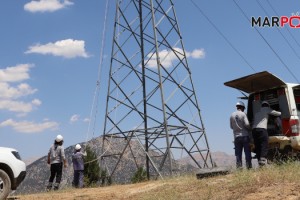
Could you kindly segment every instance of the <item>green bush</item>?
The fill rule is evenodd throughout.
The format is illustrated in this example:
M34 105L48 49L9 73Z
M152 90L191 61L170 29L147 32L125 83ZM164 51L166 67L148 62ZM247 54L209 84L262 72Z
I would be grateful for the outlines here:
M132 183L136 183L146 181L147 179L147 174L145 170L141 167L139 167L133 176L131 180Z
M100 179L101 174L101 170L99 164L96 153L93 151L91 149L88 145L85 150L86 150L87 155L85 158L85 163L84 167L85 167L84 173L84 177L85 185L88 186L92 186L96 184Z

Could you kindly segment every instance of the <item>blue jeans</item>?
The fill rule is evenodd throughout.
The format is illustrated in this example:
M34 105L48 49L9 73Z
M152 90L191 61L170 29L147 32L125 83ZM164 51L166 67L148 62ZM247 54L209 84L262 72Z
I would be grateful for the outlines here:
M74 170L74 174L73 185L75 187L82 188L84 185L84 170Z
M261 159L262 158L266 159L268 154L268 133L266 129L260 128L254 128L252 132L254 141L256 155L259 162Z
M234 141L235 149L236 163L236 167L238 168L242 168L242 154L244 148L245 157L246 161L246 167L249 168L247 169L252 168L251 158L252 160L251 153L250 144L250 140L249 136L238 136L240 137L236 137Z

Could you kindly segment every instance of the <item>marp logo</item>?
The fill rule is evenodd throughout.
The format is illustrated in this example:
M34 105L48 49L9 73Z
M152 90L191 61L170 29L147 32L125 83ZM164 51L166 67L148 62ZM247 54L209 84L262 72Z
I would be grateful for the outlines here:
M287 16L283 16L277 17L279 16L265 17L260 17L262 16L256 17L258 18L252 16L251 19L251 26L254 27L283 27L288 26L291 28L300 28L300 19L299 12L295 13L291 13L293 14L289 17Z

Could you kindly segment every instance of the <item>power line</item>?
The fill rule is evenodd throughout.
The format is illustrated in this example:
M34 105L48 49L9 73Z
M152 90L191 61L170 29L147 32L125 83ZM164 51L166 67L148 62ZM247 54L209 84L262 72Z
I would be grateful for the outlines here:
M296 55L299 60L300 60L300 56L298 55L296 51L287 39L283 34L281 30L277 27L276 28L276 29L280 34L291 49L295 55ZM256 1L260 7L265 13L269 18L270 16L266 10L264 8L259 1L260 0L256 0Z
M222 32L210 19L200 8L194 1L195 0L190 0L192 3L197 9L206 19L214 28L223 38L231 47L244 61L255 73L256 71L250 64L246 59L238 50L229 40Z
M299 80L297 78L289 68L286 63L285 63L274 49L266 39L255 26L254 28L257 32L262 38L269 47L279 60L284 66L297 82L299 83ZM243 15L249 23L251 22L244 11L237 3L235 0L233 0L233 1L238 8L242 13Z
M86 142L87 142L89 135L91 126L91 122L93 121L92 134L94 137L96 123L98 111L98 107L100 91L101 87L100 88L101 80L101 76L103 68L103 57L105 46L106 31L107 25L107 21L109 6L109 0L106 0L106 3L104 17L104 22L103 26L102 37L100 53L100 59L98 67L97 79L96 86L93 99L92 106L90 113L90 118L86 135ZM92 118L93 116L93 120Z
M299 48L300 46L300 45L298 41L296 39L292 34L288 28L286 28L286 29L292 38L298 46ZM270 3L269 0L267 0L267 2L271 8L275 13L278 17L279 15L274 8Z

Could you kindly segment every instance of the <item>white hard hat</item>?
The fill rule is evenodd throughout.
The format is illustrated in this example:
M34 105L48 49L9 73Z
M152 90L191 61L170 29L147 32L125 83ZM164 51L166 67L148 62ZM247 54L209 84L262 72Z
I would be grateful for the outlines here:
M267 104L269 107L269 103L267 101L263 101L262 104L263 106L263 104Z
M76 144L75 149L76 150L80 150L81 149L81 145L80 144Z
M63 140L63 136L61 135L57 135L56 139L54 140L57 142L61 142Z
M238 101L236 104L236 106L241 106L245 107L244 103L242 101Z

